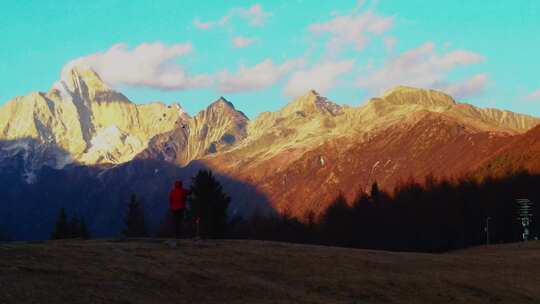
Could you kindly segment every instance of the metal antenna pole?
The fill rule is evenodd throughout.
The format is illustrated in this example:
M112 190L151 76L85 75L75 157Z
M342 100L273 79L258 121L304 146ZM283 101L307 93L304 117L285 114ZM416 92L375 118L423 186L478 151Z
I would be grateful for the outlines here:
M517 218L521 223L523 230L522 237L523 241L527 241L529 238L530 234L530 230L529 230L532 220L533 215L532 212L532 206L533 204L529 199L523 198L519 199L516 199L516 203L518 204L518 216Z

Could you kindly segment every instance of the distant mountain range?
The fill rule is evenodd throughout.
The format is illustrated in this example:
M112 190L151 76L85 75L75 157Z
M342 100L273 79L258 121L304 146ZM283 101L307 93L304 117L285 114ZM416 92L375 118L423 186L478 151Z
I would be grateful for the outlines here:
M402 181L412 178L419 180L430 174L436 177L459 177L469 174L483 175L500 174L523 168L538 172L540 168L540 131L539 118L495 109L483 109L462 103L441 92L400 86L357 107L339 105L311 90L276 112L264 112L252 121L222 97L192 118L177 104L167 105L160 103L137 105L120 93L108 87L93 70L76 67L64 74L47 93L37 93L15 98L0 107L0 225L17 238L47 238L59 207L64 206L70 212L83 213L97 235L109 235L119 230L128 196L134 192L143 197L150 221L156 223L163 218L166 208L166 191L175 178L189 179L199 168L210 168L216 172L233 198L232 214L248 215L257 210L264 212L286 212L302 218L309 212L321 213L340 192L350 199L376 181L384 189L390 190Z

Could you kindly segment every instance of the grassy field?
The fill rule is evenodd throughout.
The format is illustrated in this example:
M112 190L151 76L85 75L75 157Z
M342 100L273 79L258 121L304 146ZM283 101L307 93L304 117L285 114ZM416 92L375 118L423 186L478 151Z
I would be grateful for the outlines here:
M510 303L540 303L540 242L488 246L443 254L400 253L257 241L215 240L196 241L184 240L177 243L163 240L93 241L68 240L37 243L14 243L0 244L0 303L246 303Z

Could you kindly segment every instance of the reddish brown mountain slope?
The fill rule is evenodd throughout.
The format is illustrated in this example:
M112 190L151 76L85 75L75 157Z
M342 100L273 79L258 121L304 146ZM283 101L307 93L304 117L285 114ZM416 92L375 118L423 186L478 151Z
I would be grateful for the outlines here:
M201 124L190 123L188 129L176 130L153 139L146 152L151 159L159 155L167 155L162 158L182 164L194 159L220 173L254 186L266 195L273 206L279 211L286 210L297 216L302 216L311 210L320 213L341 191L349 200L375 180L386 190L392 190L398 181L412 177L421 180L430 173L438 177L460 176L477 169L508 143L511 139L538 124L539 120L533 117L494 109L482 109L466 104L456 102L452 97L441 92L404 87L397 87L380 97L371 99L359 107L339 106L312 90L298 98L279 111L263 113L252 122L237 113L231 105L220 107L229 111L219 111L214 115L206 115ZM225 141L227 134L235 134L234 141ZM232 194L246 199L247 193L240 192ZM216 143L221 143L217 149L208 149ZM191 153L194 147L200 147L197 153Z
M456 122L453 118L442 114L427 112L422 112L393 127L377 133L365 141L361 139L342 138L328 141L320 146L303 154L303 156L283 167L275 167L281 160L271 159L247 170L231 173L257 184L279 211L286 210L294 215L303 216L309 211L320 212L341 192L350 200L372 182L377 181L384 189L391 190L399 181L411 177L421 181L428 173L440 177L460 176L481 165L498 149L502 147L512 136L504 133L478 131ZM220 159L216 158L211 164L215 167L219 167Z
M478 174L482 176L489 175L499 176L511 172L515 172L516 170L525 169L532 173L540 173L540 126L537 126L524 134L513 137L509 142L487 161L483 165L478 171Z

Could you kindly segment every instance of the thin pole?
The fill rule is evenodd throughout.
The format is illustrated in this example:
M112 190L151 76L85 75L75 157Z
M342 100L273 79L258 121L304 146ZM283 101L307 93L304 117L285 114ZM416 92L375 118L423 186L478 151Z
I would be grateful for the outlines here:
M196 220L196 239L200 239L200 217L197 217Z

